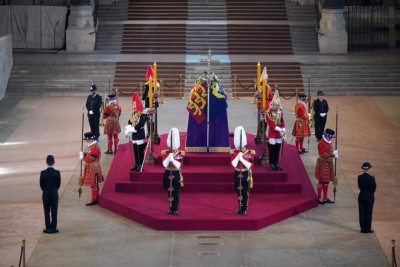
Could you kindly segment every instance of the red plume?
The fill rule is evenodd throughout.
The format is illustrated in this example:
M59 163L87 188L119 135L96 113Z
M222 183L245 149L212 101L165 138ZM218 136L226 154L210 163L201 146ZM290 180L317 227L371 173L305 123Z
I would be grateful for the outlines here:
M149 64L147 69L146 76L146 80L150 80L149 79L151 76L154 80L154 71L152 66L150 65Z
M138 112L142 112L144 110L141 98L140 97L138 94L139 93L134 92L132 96L132 103L135 103L136 105L136 111Z

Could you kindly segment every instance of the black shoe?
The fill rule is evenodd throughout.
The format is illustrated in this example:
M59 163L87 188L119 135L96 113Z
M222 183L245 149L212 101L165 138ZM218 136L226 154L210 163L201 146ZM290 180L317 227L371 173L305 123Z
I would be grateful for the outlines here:
M370 231L366 231L365 233L374 233L374 230L368 230Z
M329 199L325 199L324 202L325 203L329 204L333 204L335 202Z
M273 165L275 166L275 169L281 171L279 170L284 170L279 166L281 165L277 164Z
M54 230L50 230L49 229L48 234L55 234L59 232L59 229L55 229Z
M137 171L135 170L139 167L138 166L136 163L134 166L130 168L130 171Z
M298 151L298 152L300 155L304 153L302 151Z
M276 165L270 164L269 170L274 171L276 171L277 170L275 166Z
M48 229L43 229L42 233L43 232L44 233L48 233L52 230Z
M246 216L248 215L248 211L247 210L243 210L241 214L241 215Z
M307 150L303 148L301 151L303 152L301 153L308 153L308 151Z
M91 206L99 204L98 203L98 201L92 201L90 202L89 202L85 205L87 206Z
M318 204L322 205L326 204L322 201L318 200Z
M113 152L109 150L108 150L104 153L107 154L113 154Z
M177 216L179 215L179 212L177 211L172 211L172 215Z
M136 167L134 171L137 172L143 172L144 170L145 169L140 167L142 166L137 166L137 169Z

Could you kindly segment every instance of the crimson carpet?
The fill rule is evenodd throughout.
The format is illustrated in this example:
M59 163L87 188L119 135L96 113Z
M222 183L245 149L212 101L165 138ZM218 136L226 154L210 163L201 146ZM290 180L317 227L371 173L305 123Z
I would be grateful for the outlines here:
M230 163L230 153L186 153L182 170L185 185L182 191L179 212L179 216L167 215L168 206L167 192L162 189L162 179L164 171L161 162L161 150L167 149L166 140L167 135L163 134L159 145L153 145L153 152L149 147L147 154L151 152L156 156L157 164L153 165L146 163L142 173L129 171L133 160L132 150L129 143L120 145L111 166L100 196L100 206L132 220L157 230L174 230L178 231L199 230L215 231L234 230L258 230L296 215L317 206L317 197L300 157L295 147L291 145L285 144L282 153L282 157L280 161L283 171L269 171L267 167L257 163L253 171L254 187L250 193L249 212L247 216L238 215L234 213L237 208L237 198L233 183L233 176L234 170ZM256 150L256 159L262 155L262 146L254 143L254 135L247 134L248 148ZM184 150L186 132L180 132L181 148ZM233 139L230 146L233 147Z

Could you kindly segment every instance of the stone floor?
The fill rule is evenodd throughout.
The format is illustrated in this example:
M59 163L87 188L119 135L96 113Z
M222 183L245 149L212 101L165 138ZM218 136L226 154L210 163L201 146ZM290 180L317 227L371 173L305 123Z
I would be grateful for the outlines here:
M339 155L337 172L339 177L336 198L336 204L321 206L261 230L248 232L166 232L153 230L96 206L88 207L84 205L90 196L89 188L84 188L83 195L79 200L77 180L80 174L80 164L78 156L80 150L81 122L85 97L7 97L0 101L0 266L18 266L22 239L26 241L26 266L230 266L390 266L392 239L400 240L399 185L397 176L400 159L396 152L400 150L400 97L327 97L330 107L327 127L336 129L335 117L338 113L338 145ZM49 235L42 233L44 222L41 200L41 193L38 183L40 169L44 169L47 154L55 154L56 162L55 166L62 174L59 209L59 234ZM373 166L371 173L376 176L378 186L373 219L374 234L359 234L357 202L357 175L361 173L360 165L365 161L370 161ZM159 109L159 133L166 133L172 126L186 132L187 118L184 100L166 99ZM228 111L230 130L241 124L250 133L256 133L256 110L250 99L229 100ZM315 138L310 138L309 146L310 153L301 156L314 185L316 184L313 174L317 155ZM294 100L283 100L288 133L292 130ZM124 127L131 113L129 97L119 98L124 111L120 121ZM113 156L102 155L102 170L107 173ZM99 141L103 149L106 143L103 135ZM124 135L120 135L120 143L128 142ZM286 141L293 144L294 140L289 136ZM84 114L85 132L88 127Z

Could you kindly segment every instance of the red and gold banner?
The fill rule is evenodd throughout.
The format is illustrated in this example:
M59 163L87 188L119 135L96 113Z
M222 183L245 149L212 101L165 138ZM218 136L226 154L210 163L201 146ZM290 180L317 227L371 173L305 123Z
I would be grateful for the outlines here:
M192 89L190 93L188 102L187 106L187 110L191 116L195 119L195 121L199 124L205 120L206 118L206 110L205 110L207 102L207 86L206 84L202 84L199 82L197 82Z

